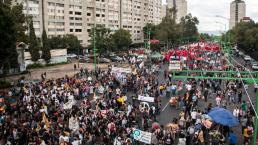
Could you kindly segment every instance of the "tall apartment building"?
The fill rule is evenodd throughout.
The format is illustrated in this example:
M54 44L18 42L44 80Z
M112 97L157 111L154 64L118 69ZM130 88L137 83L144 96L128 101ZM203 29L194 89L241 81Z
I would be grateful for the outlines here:
M83 46L89 46L91 37L90 39L89 33L95 24L97 25L101 25L107 28L111 28L112 33L121 28L128 30L132 36L133 43L138 43L143 42L143 32L142 30L146 23L150 23L159 24L162 19L161 15L162 7L162 0L13 0L13 4L22 3L24 7L24 14L32 16L34 24L35 32L37 37L41 37L44 25L48 36L48 37L61 36L68 34L73 34L77 36Z
M163 4L161 8L161 16L159 17L164 18L167 14L167 4Z
M240 0L236 0L232 2L231 1L230 8L230 20L229 25L230 29L231 29L245 17L246 17L246 5L244 1Z
M187 1L185 0L167 0L167 5L168 9L175 8L176 8L177 11L176 16L176 22L179 23L180 23L181 18L187 15Z

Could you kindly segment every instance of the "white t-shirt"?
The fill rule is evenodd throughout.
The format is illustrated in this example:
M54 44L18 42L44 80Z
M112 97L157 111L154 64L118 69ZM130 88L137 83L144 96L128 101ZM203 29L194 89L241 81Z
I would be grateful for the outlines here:
M191 115L192 119L196 119L197 112L196 111L192 111L194 112L191 112Z
M81 140L76 140L72 142L72 145L80 145L81 144Z

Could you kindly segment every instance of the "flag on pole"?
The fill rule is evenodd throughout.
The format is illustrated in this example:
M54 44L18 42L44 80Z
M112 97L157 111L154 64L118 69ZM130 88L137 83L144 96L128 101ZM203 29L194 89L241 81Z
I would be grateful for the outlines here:
M43 111L42 122L45 123L45 127L48 131L49 127L49 121L47 117L46 116L45 111L44 113Z

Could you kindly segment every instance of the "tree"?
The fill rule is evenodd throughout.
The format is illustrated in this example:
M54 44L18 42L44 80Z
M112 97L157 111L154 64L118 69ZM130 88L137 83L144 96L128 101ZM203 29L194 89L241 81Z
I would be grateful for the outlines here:
M149 36L148 32L149 34L150 32L150 39L154 39L155 37L156 29L156 25L155 25L151 23L147 23L143 28L144 37L146 40Z
M15 22L13 19L13 15L9 6L5 4L1 3L0 4L0 32L1 36L0 43L0 69L2 69L4 74L5 75L10 68L17 68L18 66L17 56L18 56L16 49L16 31Z
M129 46L132 42L131 37L131 33L130 35L129 31L122 29L117 30L113 35L112 38L114 42L115 46L116 49L119 50L124 49L129 47Z
M36 61L39 59L40 59L39 49L40 47L38 40L36 37L33 25L33 23L32 19L30 19L29 24L29 49L31 56L31 60L35 62Z
M193 17L191 16L193 15L190 14L186 15L187 16L181 18L180 26L181 25L182 36L185 41L193 42L198 40L198 35L199 37L197 25L199 24L199 19L198 21L197 17Z
M76 52L81 52L79 51L83 48L82 47L79 40L78 41L78 37L71 34L68 34L63 37L63 41L65 45L68 49L69 51Z
M27 19L25 15L24 15L22 11L23 11L23 7L22 4L19 4L12 7L12 12L14 16L13 19L15 22L16 31L17 37L17 42L22 42L26 43L28 42L28 38L26 34L25 33L26 29L27 31L26 19Z
M53 37L48 39L49 43L50 50L51 49L62 49L67 47L66 44L65 39L59 36L55 37Z
M207 41L211 39L213 37L209 35L210 34L204 33L200 33L199 36L202 41Z
M45 29L44 27L42 35L42 58L47 62L45 63L49 63L51 58L50 48L47 36Z
M111 30L102 26L97 26L97 27L91 29L90 33L91 41L91 45L88 47L93 50L94 46L94 30L95 32L95 46L97 50L98 54L99 52L100 54L109 50L113 51L114 49L114 42L112 38Z
M157 39L163 42L164 43L168 43L168 41L171 45L171 43L176 44L178 44L180 42L181 36L179 29L180 31L180 25L176 23L174 18L170 16L165 16L167 17L163 18L162 22L157 26L156 34L155 34Z

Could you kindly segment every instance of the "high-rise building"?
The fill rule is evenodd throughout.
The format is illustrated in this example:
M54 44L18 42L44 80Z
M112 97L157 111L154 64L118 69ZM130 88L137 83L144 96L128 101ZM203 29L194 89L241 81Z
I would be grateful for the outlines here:
M161 8L161 18L164 18L167 14L167 5L165 4L163 4Z
M47 33L48 37L61 36L68 34L73 34L77 36L83 46L88 46L91 39L89 35L90 30L92 29L94 25L101 25L107 28L111 28L112 33L121 28L128 30L132 36L133 43L139 43L143 42L143 27L148 23L159 24L162 19L161 10L162 12L162 0L13 0L13 5L19 3L23 4L24 10L24 14L32 16L34 24L35 32L37 37L41 37L42 32L44 26Z
M230 29L231 29L245 17L246 17L246 5L244 1L240 0L236 0L232 2L231 1L230 8L230 20L229 25Z
M175 8L176 10L176 22L179 23L180 23L181 18L187 15L187 1L185 0L167 0L167 5L168 9L170 9Z

